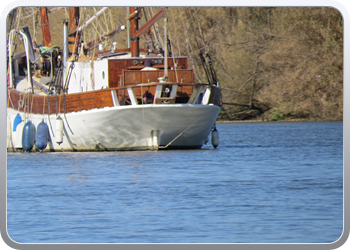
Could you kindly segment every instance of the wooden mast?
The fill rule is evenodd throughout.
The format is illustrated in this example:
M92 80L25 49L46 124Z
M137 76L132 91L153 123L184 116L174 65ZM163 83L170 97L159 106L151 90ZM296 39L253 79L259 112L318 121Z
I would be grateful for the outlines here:
M80 15L79 14L79 7L70 7L69 10L69 15L70 23L68 39L69 49L69 54L71 55L75 55L77 54L77 50L79 38L79 35L77 29L78 28Z
M135 7L130 7L130 28L131 46L131 53L132 57L139 57L139 37L136 37L136 33L138 29L138 14L136 9L135 11Z
M139 57L139 39L141 35L147 32L152 25L164 15L164 11L162 10L161 10L153 17L139 29L138 22L140 12L140 9L136 9L135 7L130 7L130 14L127 19L130 20L130 27L131 51L132 57Z
M47 8L45 7L41 7L40 10L42 26L42 30L44 46L48 47L52 47L52 44L50 30L48 16L47 12Z

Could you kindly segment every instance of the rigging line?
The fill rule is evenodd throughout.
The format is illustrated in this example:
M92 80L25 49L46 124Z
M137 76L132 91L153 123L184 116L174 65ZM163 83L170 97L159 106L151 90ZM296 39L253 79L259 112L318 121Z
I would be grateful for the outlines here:
M151 31L151 27L149 30L148 28L147 34L149 37L152 44L153 49L156 49L152 35ZM148 22L147 14L145 8L142 8L142 10L143 10L146 23ZM146 38L146 35L145 36Z
M22 93L20 93L19 96L18 104L18 108L17 109L19 113L19 109L21 105L20 105L23 101L21 103L21 97Z
M123 11L119 21L117 28L119 29L121 22L123 16L126 8L125 6L123 9ZM115 41L116 36L118 32L118 30L114 35L111 45L110 49L112 50L114 41Z
M28 118L29 108L29 93L28 89L27 89L24 97L26 101L25 102L25 117L24 115L26 122Z
M56 119L58 117L57 108L57 92L55 96L56 98Z
M74 61L72 61L68 69L68 73L66 77L66 79L62 79L66 81L65 82L63 87L64 89L62 90L68 92L68 87L72 72L75 66L74 63Z
M102 31L102 34L105 34L106 32L103 28L101 24L101 22L97 22L99 26ZM98 10L97 12L95 7L93 7L94 13L100 12Z
M209 112L211 110L209 109L199 117L193 122L184 130L177 136L165 146L163 147L158 147L161 148L167 148L169 146L177 139L185 132L196 122L203 116Z
M59 95L59 107L58 105L59 110L58 112L60 115L61 102L61 95Z
M50 104L49 97L50 97L48 94L48 119L50 126L53 137L55 137L52 127L51 121L50 118Z
M32 101L31 105L30 116L32 117L33 116L32 111L33 107L34 95L34 94L30 97L32 97Z
M217 79L216 73L214 69L214 67L212 63L211 59L208 53L206 53L207 63L209 64L209 68L213 82L211 83L216 84L217 84L218 80Z
M191 8L190 7L186 9L185 7L185 12L189 21L191 29L193 33L197 46L198 50L200 48L199 45L199 44L196 37L194 27L193 29L193 25L191 21L192 20L194 19L193 14L191 18L190 13L187 12L189 12Z
M153 41L153 37L152 37L153 35L156 42L156 45L153 44L155 50L156 48L160 53L161 49L161 45L158 39L154 25L151 25L154 27L149 29L150 33L151 40ZM150 9L149 7L148 9L149 15L152 16ZM146 12L145 8L142 9ZM153 29L153 31L150 30Z
M71 128L70 127L70 126L66 117L66 100L64 91L63 90L63 94L64 102L63 100L64 106L64 117L67 125L69 129L72 134L73 136L74 134Z
M97 34L99 38L103 36L102 35L99 31L98 27L97 26L93 21L91 24L93 27L95 31L96 32L92 32Z
M67 9L68 8L70 7L64 7L65 15L65 19L69 19L69 15Z
M194 35L195 41L197 45L197 47L200 51L199 55L202 63L203 68L207 78L209 84L210 83L213 82L210 80L209 71L207 68L207 66L204 58L202 53L200 49L200 47L195 34L195 30L193 26L193 23L190 21L190 26L192 31ZM185 12L189 20L192 20L194 19L194 16L189 13L191 9L190 6L187 10L185 7Z
M145 119L144 112L144 108L143 103L144 105L143 96L143 92L142 83L141 86L141 100L142 108L143 124L143 130L145 134L146 146L147 147L148 147L147 134L145 128ZM146 99L147 101L147 96Z
M27 118L29 121L30 115L30 93L28 88L27 99L28 100L27 107Z
M207 68L205 60L201 51L200 51L199 55L202 63L203 68L205 72L208 82L209 83L211 83L210 76L209 78L209 73Z
M11 30L13 25L14 25L15 12L13 9L9 14L9 16L11 16L9 27L9 30Z
M198 10L199 9L195 8L195 12L197 16L197 18L193 19L196 20L197 20L198 26L199 37L200 37L203 43L205 52L207 53L207 47L204 37L202 33L202 30L200 24L200 19L198 18Z
M195 75L197 74L195 73L199 71L198 67L195 63L193 57L194 56L189 53L194 53L190 42L189 43L188 30L185 26L184 22L182 18L180 18L181 22L182 22L182 26L185 32L184 33L186 37L185 39L187 44L186 45L186 50L190 60L192 63L192 67L194 71ZM182 16L183 14L184 13L180 13L179 7L177 10L178 10L179 16Z
M109 19L111 28L112 27L114 26L113 21L113 17L112 19L113 16L111 10L111 8L109 8L108 11L108 15L110 18Z
M12 108L15 109L11 98L11 91L13 90L9 89L9 100L11 103Z
M44 119L45 106L45 95L44 97L43 100L44 98L43 105L43 117Z
M155 38L157 35L157 39L156 40L160 41L158 42L160 47L159 50L161 53L161 49L162 51L165 45L165 42L164 44L160 34L159 33L159 29L157 23L155 23L153 24L155 31ZM149 10L151 14L151 16L154 16L152 7L149 7Z
M94 23L96 22L91 22L92 27L93 25L94 31L91 31L87 30L89 33L90 35L90 32L93 33L93 37L96 39L94 40L101 39L101 43L105 42L106 40L104 41L102 40L103 36L104 35L100 33L96 24ZM95 47L98 45L94 44L96 45L93 45L94 50L95 52Z
M105 27L106 25L106 27L107 32L109 30L108 25L107 17L106 16L106 12L103 12L104 22Z
M174 14L172 10L171 14L172 12L172 18L174 26L175 34L177 33L176 25L175 20ZM182 55L181 54L179 42L178 38L176 35L176 39L178 50L178 56Z
M174 55L173 51L172 47L173 48L172 44L171 40L172 41L170 33L170 31L168 31L169 40L171 49L171 52L173 60L174 70L175 70L176 82L179 83L177 71L177 66L176 64Z
M17 25L16 30L20 29L19 28L20 23L21 19L21 16L23 7L20 7L18 11L20 12L18 12L17 21Z
M74 44L72 54L73 56L76 55L77 55L76 51L77 53L78 49L79 41L77 41L78 36L80 41L81 37L77 35L80 33L77 31L76 30L75 35ZM79 10L80 11L79 16L79 20L77 26L78 27L80 27L81 21L81 17L80 19L81 15L82 17L83 11L81 7ZM73 57L73 61L74 59L78 60L77 58ZM79 55L79 52L78 54ZM56 108L57 110L57 107Z
M202 41L204 46L204 50L207 60L205 60L199 46L199 44L196 38L196 36L194 36L197 44L197 46L200 51L200 55L202 63L203 68L207 77L209 83L215 84L217 82L215 72L213 68L211 63L210 58L207 52L207 46L205 42L205 40L201 31L200 22L198 16L198 11L195 7L195 13L197 14L197 18L196 19L192 13L189 13L191 11L186 12L187 15L190 20L197 20L198 25L198 29L199 37L200 37ZM191 28L193 33L195 34L195 32L192 21L191 23L190 21Z

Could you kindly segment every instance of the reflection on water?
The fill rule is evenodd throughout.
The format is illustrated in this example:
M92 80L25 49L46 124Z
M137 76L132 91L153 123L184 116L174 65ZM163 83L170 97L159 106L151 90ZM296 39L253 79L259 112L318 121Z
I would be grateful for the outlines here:
M7 209L8 231L11 238L17 242L52 243L56 242L97 243L241 243L329 243L337 240L342 233L343 217L343 159L343 122L317 122L297 123L238 123L217 125L220 135L220 146L214 150L210 144L199 150L67 153L8 153L7 184L8 197Z

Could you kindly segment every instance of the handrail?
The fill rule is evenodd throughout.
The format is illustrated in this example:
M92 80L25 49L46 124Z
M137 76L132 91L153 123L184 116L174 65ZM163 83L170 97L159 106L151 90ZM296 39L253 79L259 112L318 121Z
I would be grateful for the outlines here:
M150 83L142 83L134 85L127 85L124 87L134 87L132 88L139 87L150 87L160 85L170 85L187 86L210 86L210 84L204 83L183 83L165 82L152 82Z
M87 93L98 92L103 92L116 90L116 91L120 90L124 90L128 88L134 88L153 87L159 85L176 85L180 87L185 86L207 86L214 87L220 89L222 88L218 86L206 83L182 83L164 82L160 82L162 83L156 82L152 82L150 83L143 83L139 84L122 86L118 87L108 88L97 90L83 92L79 92L68 94L69 95L82 95ZM17 91L15 92L21 93L21 92L13 88L9 87L8 90L11 91ZM37 95L35 94L34 94L32 95Z

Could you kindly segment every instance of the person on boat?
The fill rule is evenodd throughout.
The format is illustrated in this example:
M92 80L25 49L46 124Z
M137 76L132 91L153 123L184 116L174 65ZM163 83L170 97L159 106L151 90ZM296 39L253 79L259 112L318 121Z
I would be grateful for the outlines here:
M147 89L143 95L143 103L147 104L151 104L153 101L153 97L152 93L150 93Z

